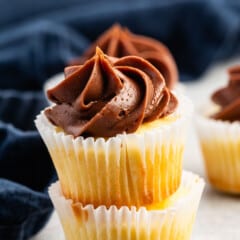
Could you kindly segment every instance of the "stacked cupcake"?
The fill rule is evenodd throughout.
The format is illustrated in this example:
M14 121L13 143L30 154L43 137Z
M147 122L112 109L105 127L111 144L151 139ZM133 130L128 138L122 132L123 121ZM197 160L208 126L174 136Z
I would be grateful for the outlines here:
M65 68L65 79L47 92L48 97L55 104L41 112L36 121L36 125L49 151L57 171L59 181L50 187L50 196L61 220L66 239L94 239L98 240L129 239L177 239L181 240L190 239L192 227L204 185L203 180L191 173L182 171L182 161L185 142L185 133L192 111L192 105L186 97L172 93L166 85L163 74L147 60L140 56L132 55L117 58L105 54L97 47L95 55L81 64Z

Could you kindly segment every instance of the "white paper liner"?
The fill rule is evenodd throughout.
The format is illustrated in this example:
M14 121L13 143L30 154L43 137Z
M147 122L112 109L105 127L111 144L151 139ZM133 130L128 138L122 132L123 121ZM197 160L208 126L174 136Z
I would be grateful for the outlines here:
M228 122L219 120L215 120L204 116L198 116L196 119L197 132L202 150L205 166L209 181L213 186L219 190L232 193L240 193L240 123L235 122L233 123Z
M76 201L80 201L85 204L90 203L96 205L115 205L119 206L124 205L130 206L132 205L139 206L161 201L176 191L180 183L182 167L182 160L185 141L186 130L192 111L192 103L186 98L180 95L178 109L174 114L178 116L176 120L152 129L140 133L128 134L120 134L107 140L101 138L95 139L91 137L85 139L81 137L76 138L57 131L55 126L50 123L43 112L37 118L36 125L50 153L56 168L65 196Z
M100 206L96 208L92 205L88 205L84 206L80 203L75 203L71 200L68 200L63 196L59 182L52 185L49 190L49 193L58 214L64 230L66 239L71 240L78 240L82 239L86 240L90 239L99 240L124 240L141 239L148 240L152 239L175 240L185 240L190 239L192 228L204 185L204 181L196 175L189 172L184 172L183 175L180 190L183 190L184 194L179 196L172 205L165 209L161 210L148 210L144 207L136 208L123 206L119 208L115 206L111 206L108 208L105 206Z

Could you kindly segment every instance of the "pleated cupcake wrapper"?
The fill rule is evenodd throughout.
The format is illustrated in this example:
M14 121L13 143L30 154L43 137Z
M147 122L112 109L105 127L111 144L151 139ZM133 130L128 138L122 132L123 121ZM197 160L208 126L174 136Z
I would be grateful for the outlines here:
M233 123L207 118L208 117L199 116L196 121L197 125L197 130L201 146L206 169L209 181L214 187L220 190L227 192L236 193L240 193L240 123Z
M85 139L81 137L75 138L58 131L47 119L43 112L37 117L36 125L41 135L47 146L55 165L65 197L75 200L74 201L86 204L90 203L96 206L103 204L108 206L113 205L119 206L124 205L130 206L132 205L139 206L161 201L176 191L180 183L182 167L182 159L185 141L186 127L192 111L192 106L187 98L181 96L178 110L175 114L178 116L177 120L168 124L164 124L157 128L147 130L142 133L126 134L122 134L112 137L107 140L100 138L95 139L91 137Z
M204 185L204 181L196 175L189 172L184 172L180 188L185 194L180 195L172 205L165 209L161 210L148 210L144 207L139 207L141 208L123 206L119 208L116 206L111 206L108 208L102 205L96 208L92 205L88 205L84 206L80 203L73 203L73 201L65 198L62 192L59 182L52 185L49 190L49 193L55 208L58 214L64 230L66 239L71 240L91 240L123 240L142 239L146 240L150 239L179 240L185 240L190 239L192 228Z

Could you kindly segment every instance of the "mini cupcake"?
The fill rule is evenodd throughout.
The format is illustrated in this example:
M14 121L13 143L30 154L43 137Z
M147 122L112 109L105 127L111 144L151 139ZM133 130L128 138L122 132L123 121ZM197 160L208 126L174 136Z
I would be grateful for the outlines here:
M210 106L205 106L201 116L197 120L198 133L205 163L206 170L209 181L215 188L221 191L231 193L240 194L240 118L240 66L229 68L229 80L227 85L213 93Z
M95 55L83 65L69 67L65 69L66 79L48 91L48 96L56 104L44 110L37 118L36 125L44 141L47 146L56 168L64 196L74 202L80 202L84 205L91 204L95 206L104 205L108 207L112 205L119 207L123 205L137 207L157 203L167 198L177 190L180 184L186 127L192 111L192 105L186 97L176 96L166 87L164 79L160 72L149 62L137 56L128 56L121 58L113 58L106 55L98 48Z
M176 64L174 59L168 48L162 43L152 38L146 36L134 34L125 27L123 27L119 24L115 24L99 36L97 40L84 52L82 56L72 61L70 64L73 65L83 64L87 60L94 56L96 47L100 47L104 53L108 55L108 56L120 58L126 56L133 55L141 57L145 59L155 66L159 70L163 76L165 80L167 87L171 89L175 86L178 81L178 73Z
M197 176L189 172L184 172L183 175L181 185L175 194L174 194L163 202L155 205L137 208L123 206L119 208L116 206L107 207L102 205L95 208L93 205L84 205L65 198L62 192L59 182L52 185L49 192L55 208L58 214L63 227L66 239L71 240L87 239L104 240L142 240L158 239L171 240L189 240L191 236L192 228L201 196L204 185L203 180Z

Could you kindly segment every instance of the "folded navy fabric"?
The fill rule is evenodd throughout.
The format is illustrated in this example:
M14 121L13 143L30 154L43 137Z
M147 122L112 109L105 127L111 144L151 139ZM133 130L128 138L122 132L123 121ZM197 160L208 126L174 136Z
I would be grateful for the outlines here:
M38 191L34 191L22 185L11 182L4 179L0 179L0 202L1 206L0 239L4 240L13 239L27 239L32 234L37 232L39 228L43 226L49 215L52 209L52 206L47 195Z
M17 239L18 240L26 239L39 230L44 224L48 218L52 210L52 205L47 194L47 188L51 182L55 180L56 176L53 165L51 161L48 153L41 139L34 126L33 120L42 108L46 105L46 101L42 93L23 92L12 90L0 90L0 114L1 118L0 125L0 240Z
M15 239L20 240L27 239L41 229L52 211L52 206L47 193L47 189L50 183L56 179L56 174L48 153L33 123L35 117L47 104L42 90L44 82L53 75L62 71L70 60L80 55L93 40L114 23L118 22L135 33L147 35L158 39L167 45L173 53L179 69L181 81L195 80L213 63L239 54L240 48L240 2L236 0L168 0L163 1L143 0L121 0L117 1L105 0L100 1L68 0L37 1L27 0L14 0L10 1L2 0L0 4L0 126L0 240L8 240Z

